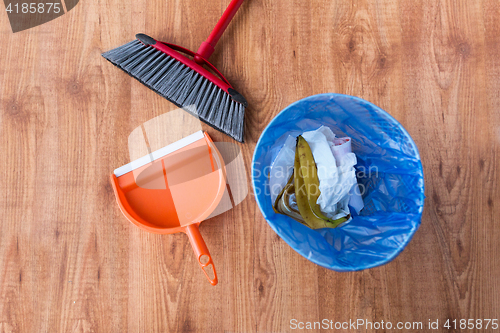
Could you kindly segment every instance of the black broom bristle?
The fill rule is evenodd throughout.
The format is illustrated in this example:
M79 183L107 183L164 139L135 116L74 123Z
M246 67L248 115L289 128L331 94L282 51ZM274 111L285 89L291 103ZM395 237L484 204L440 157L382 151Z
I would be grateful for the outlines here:
M228 135L238 141L243 143L244 129L244 117L245 105L233 100L230 95L206 78L182 63L162 52L150 46L145 45L137 39L119 47L102 54L103 57L157 93L216 129ZM188 108L194 104L194 108Z

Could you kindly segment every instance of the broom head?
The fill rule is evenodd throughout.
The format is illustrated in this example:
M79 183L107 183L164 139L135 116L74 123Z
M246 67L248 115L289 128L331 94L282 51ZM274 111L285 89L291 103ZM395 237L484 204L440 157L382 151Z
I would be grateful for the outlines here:
M176 45L160 42L144 34L137 34L135 40L102 54L109 61L157 93L216 129L228 135L238 141L243 143L244 131L244 113L247 103L244 97L235 90L218 70L204 58L200 64L199 56L194 60L196 53Z

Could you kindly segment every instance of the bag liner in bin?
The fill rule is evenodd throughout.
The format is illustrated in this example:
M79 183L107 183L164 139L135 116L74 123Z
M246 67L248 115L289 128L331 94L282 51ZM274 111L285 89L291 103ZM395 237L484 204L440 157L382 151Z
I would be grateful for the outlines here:
M380 108L366 101L356 97L337 94L322 94L309 97L294 103L283 110L268 126L262 134L257 144L252 163L252 180L258 205L271 228L296 251L316 264L337 271L352 271L375 267L391 261L406 247L420 224L424 203L424 177L418 149L410 136L400 123ZM288 136L297 136L304 132L316 129L322 125L327 126L339 137L350 137L352 141L352 150L357 156L356 172L365 207L358 215L352 208L353 220L341 228L313 230L287 216L278 214L273 211L268 178L270 167Z

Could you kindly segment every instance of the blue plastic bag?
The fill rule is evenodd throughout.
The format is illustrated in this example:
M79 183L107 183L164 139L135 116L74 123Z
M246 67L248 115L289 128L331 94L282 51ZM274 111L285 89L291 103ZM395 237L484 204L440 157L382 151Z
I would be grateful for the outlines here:
M277 234L296 251L313 262L324 267L338 271L352 271L375 267L387 263L396 257L407 245L420 224L424 203L424 181L422 167L417 147L405 129L394 118L378 107L357 97L337 94L322 94L309 97L294 103L286 108L274 118L261 135L255 150L252 165L252 180L257 203L268 223ZM306 131L317 129L322 125L330 127L337 137L348 136L352 138L352 150L357 156L358 162L356 166L357 175L365 206L359 215L353 214L353 220L341 228L313 230L287 216L278 214L273 211L268 180L269 173L272 163L289 135L296 136Z

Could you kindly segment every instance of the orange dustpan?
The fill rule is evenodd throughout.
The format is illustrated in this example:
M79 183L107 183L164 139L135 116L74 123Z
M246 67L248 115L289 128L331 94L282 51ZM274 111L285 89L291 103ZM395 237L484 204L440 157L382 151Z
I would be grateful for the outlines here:
M172 144L151 153L115 170L111 178L112 183L119 207L128 220L140 228L149 232L164 234L183 232L187 234L199 264L211 284L216 285L218 281L214 265L206 245L199 231L199 224L208 217L217 208L226 188L225 166L222 157L207 133L199 131Z

